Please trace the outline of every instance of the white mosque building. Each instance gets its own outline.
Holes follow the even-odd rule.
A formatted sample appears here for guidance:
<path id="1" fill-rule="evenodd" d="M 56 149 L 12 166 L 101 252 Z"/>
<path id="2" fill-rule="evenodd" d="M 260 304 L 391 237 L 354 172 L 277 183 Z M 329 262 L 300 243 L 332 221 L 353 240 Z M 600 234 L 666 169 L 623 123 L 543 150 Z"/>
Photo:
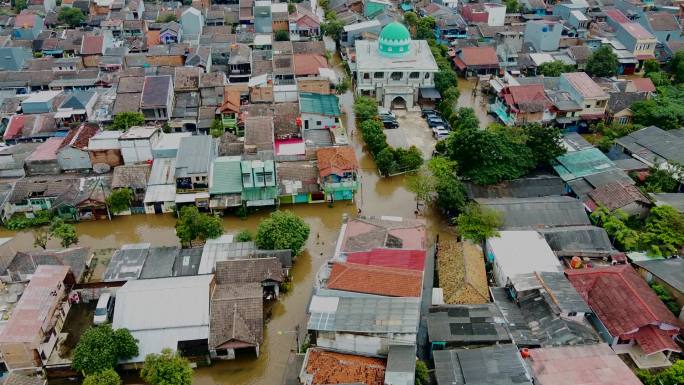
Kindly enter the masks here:
<path id="1" fill-rule="evenodd" d="M 392 22 L 383 28 L 377 41 L 359 40 L 355 41 L 356 55 L 355 73 L 357 85 L 356 89 L 357 95 L 372 96 L 384 107 L 390 109 L 415 107 L 420 95 L 429 98 L 434 98 L 436 94 L 434 82 L 434 75 L 439 69 L 426 40 L 412 40 L 409 32 L 403 24 L 396 22 Z"/>

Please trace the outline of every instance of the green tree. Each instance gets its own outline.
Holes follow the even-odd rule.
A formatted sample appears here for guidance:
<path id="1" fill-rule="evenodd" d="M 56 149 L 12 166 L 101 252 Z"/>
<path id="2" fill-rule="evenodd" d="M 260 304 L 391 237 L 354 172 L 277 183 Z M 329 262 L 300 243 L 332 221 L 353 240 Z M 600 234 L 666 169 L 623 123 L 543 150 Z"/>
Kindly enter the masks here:
<path id="1" fill-rule="evenodd" d="M 416 361 L 415 374 L 415 385 L 429 385 L 429 373 L 427 365 L 424 361 Z"/>
<path id="2" fill-rule="evenodd" d="M 440 69 L 435 75 L 434 82 L 437 89 L 440 93 L 444 93 L 448 89 L 451 87 L 457 86 L 458 82 L 458 78 L 456 73 L 452 69 L 449 68 L 445 69 Z"/>
<path id="3" fill-rule="evenodd" d="M 166 348 L 159 354 L 147 354 L 140 373 L 140 377 L 148 384 L 153 385 L 192 385 L 192 379 L 193 371 L 188 360 L 182 357 L 178 353 L 174 353 L 171 349 Z"/>
<path id="4" fill-rule="evenodd" d="M 628 215 L 620 210 L 611 211 L 605 207 L 601 206 L 590 215 L 591 219 L 598 225 L 604 228 L 609 236 L 619 249 L 626 251 L 630 251 L 637 250 L 639 243 L 639 233 L 635 230 L 629 227 L 626 223 L 628 219 Z"/>
<path id="5" fill-rule="evenodd" d="M 339 95 L 346 93 L 349 90 L 351 86 L 351 80 L 346 76 L 335 86 L 336 92 Z"/>
<path id="6" fill-rule="evenodd" d="M 536 165 L 543 165 L 548 166 L 559 156 L 564 154 L 566 150 L 562 143 L 563 135 L 560 129 L 556 127 L 545 127 L 536 123 L 532 123 L 521 126 L 526 137 L 525 145 L 530 149 L 535 160 Z"/>
<path id="7" fill-rule="evenodd" d="M 378 115 L 378 111 L 377 102 L 373 99 L 369 97 L 362 96 L 355 99 L 353 108 L 356 118 L 359 122 L 363 122 L 370 119 L 374 118 Z"/>
<path id="8" fill-rule="evenodd" d="M 477 130 L 479 127 L 479 120 L 476 115 L 474 110 L 469 107 L 462 107 L 455 111 L 455 115 L 450 123 L 455 131 L 473 130 Z"/>
<path id="9" fill-rule="evenodd" d="M 654 59 L 649 59 L 644 62 L 643 67 L 643 68 L 645 75 L 647 75 L 654 72 L 659 72 L 660 70 L 660 65 L 658 61 Z"/>
<path id="10" fill-rule="evenodd" d="M 13 2 L 15 11 L 18 13 L 27 8 L 28 4 L 27 0 L 14 0 Z"/>
<path id="11" fill-rule="evenodd" d="M 266 250 L 283 250 L 288 249 L 292 251 L 293 255 L 298 255 L 302 250 L 309 236 L 310 230 L 310 226 L 299 217 L 290 211 L 277 211 L 272 213 L 269 217 L 263 220 L 259 224 L 255 240 L 257 247 Z"/>
<path id="12" fill-rule="evenodd" d="M 417 170 L 423 164 L 423 160 L 421 151 L 415 146 L 412 146 L 408 149 L 398 148 L 394 149 L 394 154 L 397 165 L 402 171 L 410 171 Z"/>
<path id="13" fill-rule="evenodd" d="M 78 239 L 76 231 L 74 226 L 70 224 L 66 223 L 59 217 L 53 219 L 50 228 L 50 232 L 51 236 L 60 240 L 60 244 L 63 248 L 67 248 L 74 244 L 78 243 Z"/>
<path id="14" fill-rule="evenodd" d="M 586 70 L 591 76 L 602 77 L 609 77 L 617 75 L 619 64 L 617 56 L 612 50 L 611 47 L 604 45 L 592 53 L 587 61 Z"/>
<path id="15" fill-rule="evenodd" d="M 573 72 L 575 71 L 575 66 L 566 64 L 564 62 L 557 60 L 549 62 L 542 63 L 538 68 L 538 73 L 545 76 L 552 77 L 559 77 L 562 73 Z"/>
<path id="16" fill-rule="evenodd" d="M 107 369 L 95 374 L 87 375 L 84 379 L 82 385 L 121 385 L 121 381 L 120 377 L 117 372 L 113 369 Z"/>
<path id="17" fill-rule="evenodd" d="M 441 212 L 449 217 L 453 217 L 463 210 L 466 204 L 466 196 L 465 189 L 462 182 L 456 176 L 456 163 L 444 157 L 439 156 L 433 158 L 429 161 L 428 166 L 434 177 L 435 181 L 435 191 L 437 195 L 435 202 L 436 205 Z"/>
<path id="18" fill-rule="evenodd" d="M 397 167 L 393 149 L 387 145 L 386 147 L 377 153 L 375 157 L 375 162 L 378 169 L 381 175 L 388 176 L 396 171 Z"/>
<path id="19" fill-rule="evenodd" d="M 200 213 L 196 206 L 192 205 L 182 207 L 175 226 L 176 234 L 182 245 L 186 245 L 193 246 L 193 241 L 199 240 L 200 242 L 219 237 L 223 232 L 223 226 L 220 218 L 216 216 Z"/>
<path id="20" fill-rule="evenodd" d="M 415 194 L 417 209 L 422 201 L 426 206 L 431 203 L 435 197 L 436 179 L 427 165 L 424 165 L 415 173 L 407 178 L 407 189 Z"/>
<path id="21" fill-rule="evenodd" d="M 234 240 L 236 242 L 248 242 L 253 241 L 253 237 L 252 233 L 248 230 L 244 229 L 246 230 L 242 230 L 235 235 Z"/>
<path id="22" fill-rule="evenodd" d="M 294 3 L 290 2 L 288 4 L 288 14 L 292 14 L 296 12 L 296 5 Z"/>
<path id="23" fill-rule="evenodd" d="M 633 123 L 645 126 L 652 125 L 655 121 L 661 129 L 668 130 L 679 128 L 684 121 L 684 107 L 680 104 L 678 100 L 673 100 L 666 97 L 660 97 L 656 100 L 653 99 L 635 102 L 630 108 L 633 113 Z"/>
<path id="24" fill-rule="evenodd" d="M 684 82 L 684 51 L 677 51 L 669 63 L 669 72 L 673 74 L 675 83 L 680 83 Z"/>
<path id="25" fill-rule="evenodd" d="M 328 36 L 335 40 L 339 40 L 345 25 L 343 21 L 339 20 L 336 17 L 329 20 L 327 20 L 321 24 L 321 32 L 327 36 Z"/>
<path id="26" fill-rule="evenodd" d="M 435 38 L 434 30 L 435 24 L 435 20 L 432 16 L 428 16 L 420 19 L 417 26 L 416 31 L 416 39 L 427 40 L 431 39 L 434 40 Z"/>
<path id="27" fill-rule="evenodd" d="M 387 147 L 386 138 L 383 129 L 383 124 L 376 119 L 364 120 L 360 125 L 361 134 L 368 149 L 373 155 L 377 155 L 379 152 Z"/>
<path id="28" fill-rule="evenodd" d="M 409 28 L 414 29 L 418 26 L 419 20 L 420 20 L 416 13 L 412 11 L 407 11 L 409 12 L 404 13 L 404 22 Z"/>
<path id="29" fill-rule="evenodd" d="M 156 22 L 158 23 L 162 23 L 177 22 L 178 20 L 177 16 L 173 13 L 166 13 L 157 17 Z"/>
<path id="30" fill-rule="evenodd" d="M 653 282 L 649 284 L 651 288 L 659 298 L 668 308 L 675 316 L 679 316 L 681 309 L 676 300 L 669 294 L 665 288 L 657 283 Z"/>
<path id="31" fill-rule="evenodd" d="M 85 375 L 92 375 L 106 370 L 115 368 L 119 360 L 128 359 L 138 355 L 138 350 L 137 341 L 132 337 L 127 329 L 118 329 L 116 334 L 110 324 L 105 325 L 92 327 L 86 330 L 80 338 L 74 350 L 72 362 L 72 366 L 74 370 Z"/>
<path id="32" fill-rule="evenodd" d="M 509 13 L 516 13 L 520 11 L 522 7 L 521 6 L 518 2 L 517 0 L 506 0 L 505 2 L 506 8 L 506 12 Z"/>
<path id="33" fill-rule="evenodd" d="M 500 213 L 493 210 L 481 207 L 475 203 L 469 203 L 466 207 L 463 213 L 458 216 L 456 220 L 458 227 L 458 231 L 462 238 L 470 240 L 479 244 L 492 237 L 497 237 L 499 234 L 497 230 L 503 223 Z"/>
<path id="34" fill-rule="evenodd" d="M 134 126 L 144 125 L 145 121 L 144 114 L 137 112 L 122 112 L 115 115 L 112 125 L 109 128 L 113 130 L 126 131 L 130 128 Z"/>
<path id="35" fill-rule="evenodd" d="M 77 8 L 73 7 L 64 7 L 60 9 L 58 16 L 58 20 L 63 23 L 64 23 L 73 28 L 77 27 L 85 21 L 85 16 L 81 10 Z"/>
<path id="36" fill-rule="evenodd" d="M 221 121 L 219 118 L 215 118 L 212 122 L 211 126 L 210 127 L 210 135 L 215 138 L 218 138 L 222 136 L 225 132 L 225 130 Z"/>
<path id="37" fill-rule="evenodd" d="M 651 209 L 646 221 L 644 231 L 640 237 L 641 247 L 651 255 L 667 257 L 677 255 L 679 250 L 684 246 L 684 214 L 679 212 L 671 206 L 659 206 Z"/>
<path id="38" fill-rule="evenodd" d="M 34 241 L 33 245 L 36 247 L 41 247 L 44 251 L 47 247 L 47 243 L 51 237 L 50 231 L 48 226 L 45 226 L 32 230 Z"/>
<path id="39" fill-rule="evenodd" d="M 466 129 L 454 130 L 447 139 L 445 147 L 447 155 L 458 164 L 459 174 L 479 184 L 492 184 L 521 177 L 535 167 L 535 157 L 531 150 L 525 145 L 511 142 L 503 135 L 488 130 Z"/>
<path id="40" fill-rule="evenodd" d="M 651 72 L 646 74 L 645 77 L 650 78 L 656 87 L 667 86 L 671 85 L 670 75 L 667 73 L 663 71 L 654 71 L 656 72 Z"/>
<path id="41" fill-rule="evenodd" d="M 133 197 L 131 190 L 128 188 L 122 188 L 114 190 L 106 199 L 107 206 L 111 212 L 115 214 L 129 210 Z"/>
<path id="42" fill-rule="evenodd" d="M 649 170 L 649 175 L 644 179 L 643 188 L 647 193 L 676 193 L 680 182 L 676 179 L 676 175 L 683 175 L 684 170 L 678 166 L 672 166 L 668 168 L 662 168 L 657 165 Z"/>
<path id="43" fill-rule="evenodd" d="M 289 41 L 290 39 L 289 32 L 285 30 L 280 30 L 275 33 L 275 41 Z"/>

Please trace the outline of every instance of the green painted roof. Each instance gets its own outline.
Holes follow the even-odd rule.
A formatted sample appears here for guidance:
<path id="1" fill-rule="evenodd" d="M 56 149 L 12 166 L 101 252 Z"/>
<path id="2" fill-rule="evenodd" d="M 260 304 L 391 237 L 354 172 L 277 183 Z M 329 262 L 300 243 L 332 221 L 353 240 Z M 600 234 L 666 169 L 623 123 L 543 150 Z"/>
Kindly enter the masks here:
<path id="1" fill-rule="evenodd" d="M 555 170 L 564 181 L 569 181 L 598 173 L 611 170 L 616 168 L 615 164 L 602 152 L 596 148 L 589 148 L 584 150 L 569 152 L 556 158 L 558 164 L 554 166 Z"/>
<path id="2" fill-rule="evenodd" d="M 220 157 L 215 159 L 212 172 L 210 188 L 209 190 L 210 194 L 219 194 L 242 193 L 242 179 L 240 163 L 240 156 L 227 156 L 225 157 Z"/>
<path id="3" fill-rule="evenodd" d="M 410 49 L 410 44 L 411 40 L 409 30 L 402 24 L 397 22 L 393 22 L 386 25 L 382 30 L 379 37 L 378 49 L 382 55 L 392 57 L 402 56 L 408 53 Z"/>
<path id="4" fill-rule="evenodd" d="M 319 114 L 329 116 L 340 116 L 340 112 L 338 98 L 336 95 L 328 95 L 312 93 L 300 93 L 299 97 L 300 105 L 300 113 L 306 113 Z"/>

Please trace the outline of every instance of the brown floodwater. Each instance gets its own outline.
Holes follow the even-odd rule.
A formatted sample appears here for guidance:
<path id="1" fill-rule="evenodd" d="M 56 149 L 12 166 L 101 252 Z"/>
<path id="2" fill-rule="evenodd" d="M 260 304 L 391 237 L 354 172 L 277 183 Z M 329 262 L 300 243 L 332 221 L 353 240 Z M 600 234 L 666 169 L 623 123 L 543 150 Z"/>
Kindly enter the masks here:
<path id="1" fill-rule="evenodd" d="M 458 107 L 469 107 L 473 109 L 480 122 L 480 128 L 483 129 L 495 121 L 492 115 L 488 114 L 488 96 L 483 92 L 475 79 L 468 79 L 458 78 L 458 86 L 460 91 L 460 95 L 458 101 Z M 477 91 L 474 95 L 473 90 L 477 88 Z"/>
<path id="2" fill-rule="evenodd" d="M 336 202 L 332 208 L 326 204 L 294 205 L 281 205 L 280 209 L 291 210 L 311 225 L 311 234 L 303 254 L 297 258 L 292 270 L 293 290 L 283 295 L 273 307 L 265 329 L 265 336 L 259 357 L 243 356 L 235 360 L 215 363 L 210 366 L 195 369 L 194 385 L 276 385 L 281 383 L 286 368 L 289 351 L 296 349 L 295 338 L 292 333 L 298 324 L 305 329 L 306 307 L 312 291 L 312 284 L 316 272 L 331 254 L 342 222 L 343 215 L 357 216 L 357 208 L 361 209 L 363 215 L 415 217 L 415 199 L 413 194 L 405 188 L 406 176 L 387 178 L 379 177 L 372 159 L 363 150 L 360 135 L 354 135 L 351 141 L 360 163 L 361 190 L 357 194 L 356 202 Z M 148 242 L 156 246 L 169 245 L 179 245 L 174 230 L 175 218 L 171 215 L 136 215 L 116 217 L 111 221 L 84 222 L 76 224 L 80 245 L 97 249 L 118 247 L 126 243 Z M 236 233 L 243 229 L 255 230 L 260 220 L 269 214 L 272 210 L 265 210 L 251 215 L 244 220 L 236 217 L 224 217 L 225 233 Z M 455 236 L 453 230 L 431 208 L 421 218 L 427 219 L 430 241 L 439 233 L 442 239 Z M 0 237 L 15 236 L 17 249 L 24 250 L 35 249 L 31 232 L 13 232 L 1 230 Z M 340 97 L 341 108 L 346 114 L 348 133 L 354 122 L 351 92 Z M 59 248 L 58 244 L 52 240 L 48 247 Z"/>

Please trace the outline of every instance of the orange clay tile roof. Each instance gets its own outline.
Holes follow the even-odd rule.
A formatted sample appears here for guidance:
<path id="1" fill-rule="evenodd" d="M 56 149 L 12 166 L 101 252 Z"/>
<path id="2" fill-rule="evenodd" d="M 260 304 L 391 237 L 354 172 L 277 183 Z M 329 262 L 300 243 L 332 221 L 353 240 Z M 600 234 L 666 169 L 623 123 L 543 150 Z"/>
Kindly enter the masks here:
<path id="1" fill-rule="evenodd" d="M 346 146 L 340 147 L 328 147 L 318 149 L 316 153 L 318 161 L 319 175 L 323 177 L 333 174 L 340 175 L 346 172 L 354 171 L 358 168 L 358 164 L 356 158 L 353 148 Z"/>
<path id="2" fill-rule="evenodd" d="M 420 297 L 422 285 L 422 271 L 364 265 L 349 263 L 335 263 L 332 268 L 328 281 L 327 287 L 330 289 L 335 289 L 347 291 L 397 297 Z"/>
<path id="3" fill-rule="evenodd" d="M 382 359 L 323 351 L 315 349 L 310 349 L 308 355 L 308 360 L 306 364 L 306 372 L 313 376 L 311 385 L 343 384 L 360 383 L 367 385 L 383 385 L 386 367 L 386 362 Z"/>
<path id="4" fill-rule="evenodd" d="M 147 41 L 147 46 L 149 47 L 159 45 L 161 44 L 160 39 L 160 31 L 158 30 L 149 30 L 151 31 L 147 31 L 146 35 Z"/>
<path id="5" fill-rule="evenodd" d="M 295 75 L 299 76 L 318 75 L 319 73 L 319 68 L 328 68 L 327 59 L 323 55 L 306 53 L 300 54 L 294 54 L 294 59 Z"/>

